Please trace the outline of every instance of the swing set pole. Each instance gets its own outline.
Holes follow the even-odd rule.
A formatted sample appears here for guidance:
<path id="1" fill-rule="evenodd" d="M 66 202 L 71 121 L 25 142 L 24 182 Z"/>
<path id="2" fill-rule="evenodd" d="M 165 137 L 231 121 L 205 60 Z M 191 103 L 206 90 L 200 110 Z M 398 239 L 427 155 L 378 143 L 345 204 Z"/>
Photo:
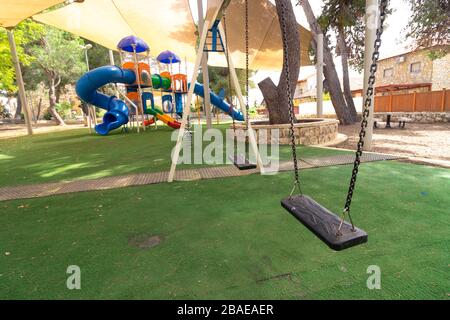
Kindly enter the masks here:
<path id="1" fill-rule="evenodd" d="M 366 0 L 366 14 L 365 18 L 366 22 L 365 29 L 365 43 L 364 66 L 364 81 L 363 92 L 367 92 L 369 85 L 370 70 L 372 63 L 372 58 L 374 51 L 374 43 L 376 39 L 377 24 L 378 10 L 378 0 Z M 366 134 L 364 138 L 364 151 L 370 151 L 372 148 L 373 135 L 374 111 L 374 105 L 375 95 L 372 95 L 370 99 L 372 99 L 370 106 L 370 111 L 366 130 Z"/>
<path id="2" fill-rule="evenodd" d="M 211 108 L 210 95 L 210 90 L 209 88 L 210 84 L 209 77 L 208 60 L 208 56 L 207 52 L 202 52 L 202 58 L 201 67 L 203 76 L 204 96 L 204 101 L 206 117 L 206 124 L 208 129 L 212 128 Z M 198 16 L 198 31 L 203 30 L 204 21 L 203 14 L 203 0 L 197 0 Z"/>

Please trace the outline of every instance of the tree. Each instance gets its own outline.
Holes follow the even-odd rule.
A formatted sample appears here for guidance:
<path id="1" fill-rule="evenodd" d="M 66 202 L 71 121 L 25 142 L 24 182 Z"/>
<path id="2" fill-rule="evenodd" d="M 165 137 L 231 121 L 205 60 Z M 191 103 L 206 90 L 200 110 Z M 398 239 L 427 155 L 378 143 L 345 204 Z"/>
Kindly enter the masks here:
<path id="1" fill-rule="evenodd" d="M 354 121 L 354 117 L 348 107 L 346 101 L 343 96 L 339 79 L 333 59 L 332 53 L 328 43 L 324 41 L 323 55 L 324 57 L 324 75 L 326 80 L 326 84 L 337 116 L 342 125 L 352 124 Z M 300 2 L 312 32 L 315 36 L 323 32 L 312 10 L 308 0 L 301 0 Z M 316 41 L 313 39 L 312 46 L 315 52 L 317 48 Z"/>
<path id="2" fill-rule="evenodd" d="M 415 46 L 418 48 L 424 48 L 436 45 L 450 45 L 450 2 L 447 0 L 405 0 L 410 6 L 412 13 L 409 20 L 406 37 L 414 38 Z M 448 48 L 443 50 L 443 54 L 448 53 Z"/>
<path id="3" fill-rule="evenodd" d="M 258 85 L 264 97 L 269 114 L 269 120 L 271 124 L 280 124 L 289 122 L 289 102 L 287 94 L 287 72 L 289 72 L 290 78 L 291 94 L 291 98 L 293 98 L 299 74 L 300 63 L 299 59 L 300 53 L 300 42 L 297 24 L 291 1 L 289 0 L 275 0 L 280 26 L 283 33 L 283 30 L 281 18 L 283 14 L 282 6 L 285 8 L 284 17 L 287 27 L 285 37 L 283 37 L 283 48 L 288 48 L 288 50 L 283 50 L 283 54 L 284 58 L 288 55 L 288 62 L 289 66 L 285 64 L 286 59 L 283 60 L 283 66 L 278 85 L 275 85 L 271 79 L 267 78 L 260 82 Z"/>
<path id="4" fill-rule="evenodd" d="M 40 38 L 44 30 L 43 26 L 30 20 L 26 20 L 18 24 L 14 29 L 14 36 L 16 44 L 18 57 L 22 66 L 27 66 L 35 59 L 24 51 L 24 46 L 29 43 L 35 41 Z M 0 28 L 0 90 L 4 90 L 11 94 L 17 91 L 15 80 L 15 71 L 12 62 L 11 53 L 6 30 L 4 28 Z"/>
<path id="5" fill-rule="evenodd" d="M 49 110 L 58 125 L 66 125 L 56 109 L 56 105 L 62 89 L 65 85 L 74 83 L 85 70 L 85 66 L 82 51 L 79 46 L 84 43 L 80 38 L 69 33 L 48 26 L 44 35 L 38 40 L 26 46 L 26 51 L 35 57 L 26 74 L 28 78 L 35 79 L 37 84 L 41 79 L 47 86 L 49 90 Z"/>
<path id="6" fill-rule="evenodd" d="M 0 90 L 5 90 L 9 96 L 17 96 L 17 108 L 14 118 L 20 118 L 21 112 L 21 102 L 17 94 L 17 90 L 15 74 L 15 70 L 13 64 L 6 30 L 0 27 Z M 24 49 L 25 45 L 38 39 L 43 34 L 44 30 L 43 26 L 30 20 L 25 20 L 14 28 L 14 36 L 16 44 L 18 57 L 23 68 L 31 64 L 34 59 L 34 57 L 26 53 Z"/>
<path id="7" fill-rule="evenodd" d="M 349 74 L 349 58 L 353 52 L 355 56 L 355 65 L 359 66 L 363 66 L 363 54 L 364 42 L 360 39 L 364 39 L 361 31 L 364 31 L 365 4 L 365 0 L 325 0 L 323 6 L 321 15 L 318 19 L 320 25 L 326 34 L 331 28 L 336 34 L 336 53 L 341 57 L 341 61 L 343 74 L 343 80 L 344 98 L 351 113 L 354 121 L 356 121 L 357 114 L 353 99 L 351 92 Z"/>
<path id="8" fill-rule="evenodd" d="M 83 39 L 85 44 L 87 45 L 88 44 L 93 45 L 91 49 L 87 51 L 89 61 L 90 69 L 94 69 L 102 66 L 109 65 L 110 65 L 109 52 L 109 50 L 103 46 L 89 40 Z M 120 60 L 120 56 L 118 52 L 113 53 L 115 62 L 118 66 L 118 64 Z"/>
<path id="9" fill-rule="evenodd" d="M 217 93 L 224 88 L 225 92 L 225 95 L 229 97 L 236 96 L 236 91 L 232 88 L 230 88 L 229 69 L 225 67 L 220 67 L 208 66 L 208 72 L 210 83 L 211 90 Z M 235 69 L 236 73 L 238 79 L 242 94 L 246 96 L 246 74 L 245 69 Z M 203 83 L 203 75 L 204 74 L 200 73 L 197 79 L 198 82 Z M 250 70 L 249 73 L 249 77 L 253 76 L 255 72 Z M 250 80 L 250 88 L 255 87 L 254 83 Z"/>

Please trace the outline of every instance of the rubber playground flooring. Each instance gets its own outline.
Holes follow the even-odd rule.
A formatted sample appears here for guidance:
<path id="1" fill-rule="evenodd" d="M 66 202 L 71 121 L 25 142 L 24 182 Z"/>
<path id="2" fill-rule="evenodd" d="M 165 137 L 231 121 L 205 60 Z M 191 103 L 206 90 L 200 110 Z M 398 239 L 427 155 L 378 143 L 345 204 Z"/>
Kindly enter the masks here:
<path id="1" fill-rule="evenodd" d="M 255 175 L 158 184 L 99 191 L 75 193 L 32 199 L 0 202 L 0 299 L 9 299 L 212 299 L 448 299 L 450 291 L 448 284 L 450 223 L 448 217 L 450 172 L 445 169 L 392 161 L 382 161 L 362 164 L 352 208 L 355 224 L 369 233 L 369 243 L 339 253 L 331 251 L 280 206 L 280 200 L 288 195 L 292 186 L 292 171 L 268 176 Z M 342 210 L 351 170 L 351 166 L 329 166 L 301 171 L 302 190 L 336 213 Z M 81 290 L 67 290 L 67 268 L 72 264 L 81 268 Z M 374 264 L 381 269 L 381 290 L 371 290 L 367 288 L 368 268 Z"/>

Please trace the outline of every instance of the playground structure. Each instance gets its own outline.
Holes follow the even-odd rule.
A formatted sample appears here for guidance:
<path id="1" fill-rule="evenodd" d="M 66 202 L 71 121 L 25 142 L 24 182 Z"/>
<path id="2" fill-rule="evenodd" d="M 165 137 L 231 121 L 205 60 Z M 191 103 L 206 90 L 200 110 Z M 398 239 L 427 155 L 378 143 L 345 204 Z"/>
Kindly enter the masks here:
<path id="1" fill-rule="evenodd" d="M 89 71 L 78 80 L 76 87 L 76 91 L 81 100 L 106 110 L 102 123 L 95 126 L 96 132 L 101 135 L 108 135 L 111 131 L 130 124 L 139 131 L 141 123 L 144 129 L 152 124 L 156 126 L 158 120 L 174 129 L 179 129 L 182 124 L 175 119 L 182 116 L 186 106 L 184 97 L 188 92 L 190 86 L 187 82 L 187 74 L 181 72 L 181 59 L 174 53 L 168 50 L 160 53 L 157 57 L 157 72 L 152 74 L 150 48 L 142 39 L 134 36 L 129 36 L 122 39 L 117 46 L 121 57 L 121 67 L 113 66 L 105 66 Z M 223 94 L 217 95 L 209 89 L 211 104 L 225 112 L 238 121 L 245 121 L 242 113 L 231 106 L 226 102 Z M 99 92 L 98 89 L 108 84 L 114 84 L 114 90 L 122 99 Z M 193 86 L 193 92 L 204 99 L 206 89 L 196 81 Z M 174 73 L 174 64 L 178 64 L 178 73 Z M 160 107 L 155 102 L 159 97 Z M 120 85 L 125 85 L 121 89 Z"/>

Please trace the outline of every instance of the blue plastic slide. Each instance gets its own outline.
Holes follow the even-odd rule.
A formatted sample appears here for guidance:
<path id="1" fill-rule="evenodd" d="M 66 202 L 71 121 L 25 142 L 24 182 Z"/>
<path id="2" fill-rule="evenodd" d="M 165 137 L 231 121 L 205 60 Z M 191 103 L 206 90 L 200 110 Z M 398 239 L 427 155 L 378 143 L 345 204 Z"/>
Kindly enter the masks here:
<path id="1" fill-rule="evenodd" d="M 96 126 L 95 129 L 98 134 L 103 135 L 107 135 L 110 131 L 118 128 L 128 122 L 129 111 L 125 102 L 113 96 L 106 95 L 97 91 L 99 88 L 109 83 L 120 83 L 131 84 L 135 82 L 136 78 L 135 73 L 131 70 L 123 69 L 116 66 L 103 66 L 88 72 L 79 79 L 76 85 L 76 93 L 85 102 L 107 110 L 103 118 L 103 123 Z"/>
<path id="2" fill-rule="evenodd" d="M 229 106 L 231 105 L 225 101 L 224 97 L 221 97 L 210 90 L 210 100 L 213 105 L 228 114 L 236 120 L 239 121 L 244 121 L 244 115 L 239 111 L 233 107 Z M 199 96 L 204 97 L 204 86 L 196 82 L 195 85 L 194 89 L 194 93 Z"/>

